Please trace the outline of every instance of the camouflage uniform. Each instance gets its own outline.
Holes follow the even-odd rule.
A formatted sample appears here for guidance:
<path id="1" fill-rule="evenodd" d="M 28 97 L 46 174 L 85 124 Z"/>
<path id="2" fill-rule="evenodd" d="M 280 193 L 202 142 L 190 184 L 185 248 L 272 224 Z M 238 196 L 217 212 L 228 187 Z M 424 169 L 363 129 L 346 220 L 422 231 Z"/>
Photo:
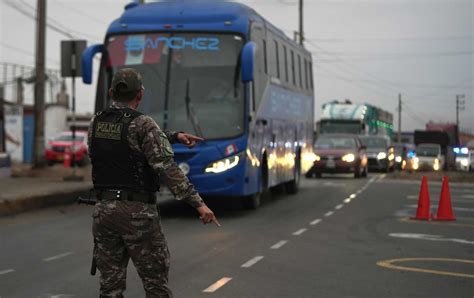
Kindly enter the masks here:
<path id="1" fill-rule="evenodd" d="M 147 297 L 173 297 L 167 285 L 170 260 L 169 250 L 161 226 L 159 212 L 156 205 L 133 201 L 119 200 L 99 200 L 93 214 L 93 232 L 95 245 L 94 254 L 100 274 L 100 289 L 101 297 L 123 297 L 123 292 L 126 287 L 126 275 L 129 258 L 131 258 L 143 283 Z M 142 115 L 134 119 L 130 124 L 127 137 L 129 146 L 135 152 L 144 156 L 151 167 L 157 174 L 165 176 L 166 185 L 178 200 L 183 200 L 195 207 L 200 207 L 203 203 L 201 198 L 187 178 L 179 168 L 173 158 L 173 151 L 169 142 L 177 142 L 177 133 L 168 131 L 162 131 L 151 117 Z M 118 102 L 112 102 L 110 109 L 122 109 L 128 106 Z M 91 124 L 89 131 L 89 141 L 93 133 Z"/>

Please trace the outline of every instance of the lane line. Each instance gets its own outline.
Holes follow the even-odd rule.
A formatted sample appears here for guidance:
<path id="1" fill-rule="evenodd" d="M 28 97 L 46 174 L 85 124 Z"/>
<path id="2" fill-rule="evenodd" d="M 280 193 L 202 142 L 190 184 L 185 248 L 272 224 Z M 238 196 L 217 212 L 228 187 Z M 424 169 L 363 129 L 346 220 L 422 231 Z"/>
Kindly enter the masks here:
<path id="1" fill-rule="evenodd" d="M 335 209 L 338 210 L 342 208 L 343 208 L 344 205 L 342 204 L 340 204 L 336 206 Z"/>
<path id="2" fill-rule="evenodd" d="M 326 213 L 323 215 L 326 217 L 328 217 L 334 214 L 334 211 L 330 211 Z"/>
<path id="3" fill-rule="evenodd" d="M 352 194 L 348 197 L 352 199 L 356 198 L 357 195 L 353 193 L 354 194 Z"/>
<path id="4" fill-rule="evenodd" d="M 13 269 L 8 269 L 0 271 L 0 275 L 2 275 L 10 273 L 16 271 Z"/>
<path id="5" fill-rule="evenodd" d="M 258 262 L 265 257 L 261 256 L 256 256 L 240 266 L 243 268 L 248 268 L 252 266 Z"/>
<path id="6" fill-rule="evenodd" d="M 210 293 L 214 292 L 229 282 L 229 281 L 233 279 L 229 277 L 223 277 L 211 285 L 207 288 L 202 291 L 206 293 Z"/>
<path id="7" fill-rule="evenodd" d="M 455 263 L 455 262 L 459 263 L 474 264 L 474 261 L 470 260 L 457 259 L 441 258 L 403 258 L 401 259 L 384 260 L 376 263 L 377 265 L 385 268 L 406 271 L 418 272 L 458 277 L 469 278 L 474 279 L 474 274 L 470 274 L 454 272 L 426 269 L 415 267 L 406 266 L 394 265 L 394 263 L 412 262 L 424 262 L 422 261 L 431 262 L 444 262 Z"/>
<path id="8" fill-rule="evenodd" d="M 311 223 L 310 221 L 310 225 L 315 225 L 319 224 L 322 220 L 320 219 L 317 219 L 313 220 Z"/>
<path id="9" fill-rule="evenodd" d="M 305 228 L 300 229 L 298 230 L 293 233 L 294 236 L 298 236 L 302 234 L 308 230 Z"/>
<path id="10" fill-rule="evenodd" d="M 347 198 L 344 200 L 344 204 L 345 202 L 347 204 L 351 202 L 351 198 Z"/>
<path id="11" fill-rule="evenodd" d="M 358 196 L 361 192 L 362 193 L 363 190 L 361 189 L 357 191 L 356 193 Z"/>
<path id="12" fill-rule="evenodd" d="M 66 257 L 67 256 L 75 254 L 72 252 L 67 252 L 65 253 L 64 253 L 53 256 L 46 258 L 43 259 L 43 261 L 47 262 L 55 260 Z"/>
<path id="13" fill-rule="evenodd" d="M 278 242 L 277 243 L 270 247 L 270 249 L 274 249 L 275 250 L 280 248 L 285 245 L 288 241 L 286 240 L 282 240 Z"/>

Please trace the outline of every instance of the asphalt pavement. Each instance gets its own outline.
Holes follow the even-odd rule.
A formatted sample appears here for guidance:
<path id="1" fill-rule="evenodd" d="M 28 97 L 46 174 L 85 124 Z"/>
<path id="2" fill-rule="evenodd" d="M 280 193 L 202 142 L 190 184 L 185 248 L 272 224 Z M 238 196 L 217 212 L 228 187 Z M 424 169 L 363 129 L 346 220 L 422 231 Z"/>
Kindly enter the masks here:
<path id="1" fill-rule="evenodd" d="M 384 174 L 371 174 L 367 179 L 353 179 L 346 175 L 325 177 L 321 179 L 303 179 L 300 192 L 291 196 L 277 190 L 266 199 L 258 210 L 242 210 L 237 201 L 221 198 L 209 202 L 222 224 L 221 229 L 211 225 L 203 226 L 192 208 L 177 200 L 160 203 L 162 222 L 172 255 L 170 278 L 170 286 L 177 297 L 474 297 L 474 185 L 451 185 L 453 204 L 457 220 L 453 222 L 413 221 L 408 218 L 415 214 L 420 183 L 386 179 Z M 92 207 L 72 205 L 45 209 L 0 219 L 0 297 L 98 297 L 98 276 L 89 276 L 92 249 L 91 220 Z M 133 266 L 129 264 L 126 297 L 144 297 L 142 286 Z M 430 190 L 433 213 L 437 206 L 440 184 L 430 183 Z"/>

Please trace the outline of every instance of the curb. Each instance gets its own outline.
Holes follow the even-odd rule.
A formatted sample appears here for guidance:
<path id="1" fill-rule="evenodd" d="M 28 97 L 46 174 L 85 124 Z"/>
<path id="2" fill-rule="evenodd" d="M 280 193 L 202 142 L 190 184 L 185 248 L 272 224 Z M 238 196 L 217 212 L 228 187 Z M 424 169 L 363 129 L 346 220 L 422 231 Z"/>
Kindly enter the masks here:
<path id="1" fill-rule="evenodd" d="M 7 200 L 7 199 L 0 201 L 0 217 L 18 214 L 23 212 L 49 207 L 61 205 L 71 204 L 75 202 L 79 195 L 87 194 L 90 188 L 89 186 L 82 189 L 76 190 L 57 193 L 34 196 L 26 198 L 20 198 L 12 200 Z"/>

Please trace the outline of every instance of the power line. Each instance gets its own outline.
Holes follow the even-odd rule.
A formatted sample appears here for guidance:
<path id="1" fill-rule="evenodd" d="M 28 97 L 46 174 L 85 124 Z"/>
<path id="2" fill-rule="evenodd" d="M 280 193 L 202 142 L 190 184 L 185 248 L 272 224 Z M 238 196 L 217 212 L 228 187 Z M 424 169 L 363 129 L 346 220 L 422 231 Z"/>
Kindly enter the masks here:
<path id="1" fill-rule="evenodd" d="M 329 43 L 334 42 L 334 43 L 353 42 L 398 42 L 402 41 L 413 42 L 439 41 L 465 40 L 473 39 L 474 37 L 470 35 L 466 36 L 447 36 L 431 37 L 427 36 L 413 37 L 387 38 L 381 38 L 377 37 L 373 38 L 319 38 L 313 37 L 308 38 L 308 40 L 319 42 Z"/>
<path id="2" fill-rule="evenodd" d="M 79 31 L 68 28 L 61 24 L 55 20 L 49 17 L 47 23 L 47 27 L 56 32 L 67 37 L 72 39 L 77 38 L 76 34 L 77 35 L 83 36 L 89 39 L 96 41 L 98 38 Z M 25 16 L 33 20 L 36 20 L 36 16 L 34 12 L 29 11 L 22 7 L 10 1 L 5 1 L 4 3 L 13 9 L 19 12 Z M 35 9 L 34 7 L 24 1 L 20 1 L 20 3 L 24 4 L 30 9 Z"/>

